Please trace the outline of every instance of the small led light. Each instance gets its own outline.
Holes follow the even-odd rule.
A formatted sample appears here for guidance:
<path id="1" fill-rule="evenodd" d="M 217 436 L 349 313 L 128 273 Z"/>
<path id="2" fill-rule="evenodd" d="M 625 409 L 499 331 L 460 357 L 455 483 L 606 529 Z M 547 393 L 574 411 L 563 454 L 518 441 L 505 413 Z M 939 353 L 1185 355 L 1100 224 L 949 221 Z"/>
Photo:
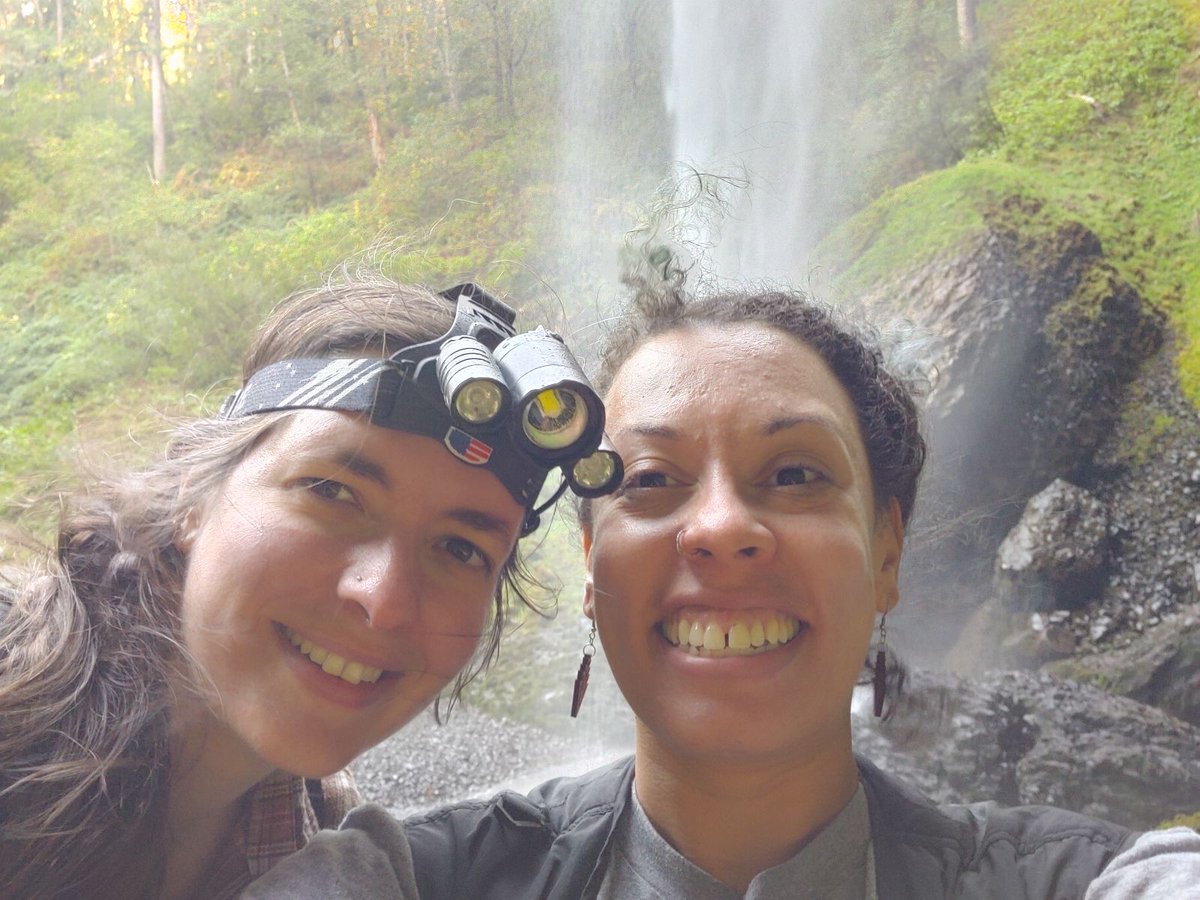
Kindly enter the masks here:
<path id="1" fill-rule="evenodd" d="M 577 496 L 591 498 L 602 496 L 616 490 L 624 476 L 624 467 L 621 458 L 605 437 L 596 451 L 578 460 L 568 469 L 564 471 L 568 485 Z"/>
<path id="2" fill-rule="evenodd" d="M 588 421 L 587 407 L 573 391 L 561 388 L 553 388 L 537 393 L 526 406 L 522 418 L 523 430 L 533 444 L 541 449 L 556 450 L 571 446 L 584 434 Z"/>
<path id="3" fill-rule="evenodd" d="M 503 392 L 496 383 L 488 380 L 482 379 L 471 381 L 460 387 L 454 398 L 454 410 L 465 422 L 473 424 L 484 424 L 490 422 L 497 417 L 503 408 L 505 399 Z"/>
<path id="4" fill-rule="evenodd" d="M 597 452 L 578 461 L 573 468 L 573 475 L 576 483 L 588 490 L 593 490 L 605 487 L 611 480 L 616 467 L 612 455 L 606 452 Z"/>

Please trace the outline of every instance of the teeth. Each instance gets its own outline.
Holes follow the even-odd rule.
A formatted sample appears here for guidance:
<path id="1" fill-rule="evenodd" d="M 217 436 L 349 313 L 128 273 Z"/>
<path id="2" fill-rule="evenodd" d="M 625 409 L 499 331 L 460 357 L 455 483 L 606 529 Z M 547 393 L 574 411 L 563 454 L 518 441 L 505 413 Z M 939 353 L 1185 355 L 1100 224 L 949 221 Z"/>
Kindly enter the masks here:
<path id="1" fill-rule="evenodd" d="M 750 629 L 750 643 L 752 647 L 760 647 L 764 645 L 766 641 L 764 627 L 760 621 L 755 620 Z"/>
<path id="2" fill-rule="evenodd" d="M 706 628 L 704 632 L 703 645 L 706 650 L 720 650 L 725 648 L 726 644 L 726 634 L 714 623 L 710 623 Z"/>
<path id="3" fill-rule="evenodd" d="M 370 666 L 354 661 L 349 661 L 337 654 L 315 644 L 310 639 L 302 638 L 291 629 L 287 629 L 286 633 L 290 641 L 306 656 L 314 663 L 320 666 L 327 674 L 338 677 L 352 684 L 358 684 L 362 682 L 374 683 L 382 676 L 383 670 L 377 667 Z"/>
<path id="4" fill-rule="evenodd" d="M 682 616 L 675 620 L 667 620 L 660 625 L 660 631 L 671 643 L 693 652 L 708 655 L 743 655 L 766 651 L 787 643 L 794 639 L 801 629 L 801 623 L 796 619 L 772 614 L 763 619 L 738 619 L 731 622 L 727 633 L 714 621 L 707 622 L 694 621 Z"/>
<path id="5" fill-rule="evenodd" d="M 728 645 L 730 649 L 749 649 L 751 646 L 751 634 L 749 628 L 741 622 L 735 622 L 731 627 L 728 634 Z"/>

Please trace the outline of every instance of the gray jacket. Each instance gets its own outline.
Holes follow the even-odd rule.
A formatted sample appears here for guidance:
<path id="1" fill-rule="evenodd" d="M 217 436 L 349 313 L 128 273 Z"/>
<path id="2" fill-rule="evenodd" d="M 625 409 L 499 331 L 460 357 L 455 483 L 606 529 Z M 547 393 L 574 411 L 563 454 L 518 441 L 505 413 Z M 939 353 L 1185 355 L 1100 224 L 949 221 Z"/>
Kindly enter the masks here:
<path id="1" fill-rule="evenodd" d="M 1050 807 L 1000 807 L 995 804 L 939 805 L 860 758 L 859 767 L 869 806 L 879 900 L 955 898 L 989 900 L 1066 900 L 1083 897 L 1087 886 L 1118 852 L 1132 844 L 1137 835 L 1116 825 Z M 422 900 L 581 900 L 594 897 L 603 877 L 603 861 L 617 821 L 631 795 L 632 759 L 626 759 L 581 777 L 551 780 L 525 796 L 507 792 L 485 801 L 462 803 L 407 820 L 406 827 Z"/>

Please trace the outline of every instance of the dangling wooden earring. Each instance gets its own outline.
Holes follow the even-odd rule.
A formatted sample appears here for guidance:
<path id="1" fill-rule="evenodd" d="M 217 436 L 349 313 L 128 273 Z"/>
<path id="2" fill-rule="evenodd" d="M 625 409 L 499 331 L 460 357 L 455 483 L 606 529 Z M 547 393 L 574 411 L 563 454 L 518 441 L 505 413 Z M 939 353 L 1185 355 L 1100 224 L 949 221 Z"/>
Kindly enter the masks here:
<path id="1" fill-rule="evenodd" d="M 874 694 L 874 715 L 882 718 L 887 687 L 886 652 L 886 612 L 881 619 L 879 627 L 879 641 L 875 658 L 872 683 Z"/>
<path id="2" fill-rule="evenodd" d="M 582 704 L 587 689 L 592 658 L 596 652 L 595 642 L 596 632 L 596 627 L 593 621 L 583 653 L 582 659 L 575 679 L 570 713 L 571 717 L 576 717 Z"/>

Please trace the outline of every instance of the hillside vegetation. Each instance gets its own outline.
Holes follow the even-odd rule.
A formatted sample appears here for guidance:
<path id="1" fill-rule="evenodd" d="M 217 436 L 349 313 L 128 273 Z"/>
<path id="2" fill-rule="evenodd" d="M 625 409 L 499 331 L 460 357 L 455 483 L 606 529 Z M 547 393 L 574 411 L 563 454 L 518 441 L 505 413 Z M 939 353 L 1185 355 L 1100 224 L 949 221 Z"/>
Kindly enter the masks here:
<path id="1" fill-rule="evenodd" d="M 561 232 L 595 229 L 601 216 L 629 218 L 665 171 L 670 134 L 660 88 L 669 3 L 618 3 L 612 69 L 591 74 L 625 114 L 586 141 L 583 163 L 561 156 L 564 69 L 590 64 L 564 39 L 564 21 L 583 14 L 565 0 L 423 0 L 412 4 L 311 0 L 188 0 L 164 5 L 161 51 L 152 39 L 147 1 L 0 1 L 0 519 L 20 520 L 25 498 L 45 494 L 74 468 L 79 446 L 118 448 L 121 458 L 155 451 L 161 415 L 212 409 L 229 386 L 245 336 L 275 300 L 375 241 L 395 274 L 443 285 L 470 276 L 577 327 L 595 318 L 593 275 L 556 252 Z M 856 0 L 827 39 L 832 59 L 825 166 L 842 166 L 825 227 L 839 226 L 823 250 L 846 292 L 936 253 L 1003 212 L 1004 197 L 1025 196 L 1039 212 L 1024 227 L 1078 218 L 1099 235 L 1110 258 L 1182 330 L 1179 369 L 1192 399 L 1200 397 L 1200 9 L 1185 0 L 979 0 L 980 46 L 968 54 L 957 48 L 952 5 Z M 165 169 L 155 176 L 151 60 L 161 54 L 166 87 Z M 564 220 L 560 171 L 585 165 L 597 207 Z"/>
<path id="2" fill-rule="evenodd" d="M 950 250 L 971 235 L 999 225 L 1016 226 L 1024 235 L 1054 229 L 1066 220 L 1080 221 L 1100 237 L 1107 258 L 1141 294 L 1172 317 L 1180 337 L 1177 360 L 1181 384 L 1194 403 L 1200 403 L 1200 6 L 1185 0 L 1059 0 L 1053 3 L 1010 1 L 979 6 L 988 67 L 986 101 L 997 125 L 955 165 L 926 174 L 890 192 L 838 229 L 822 248 L 843 292 L 851 293 Z"/>

